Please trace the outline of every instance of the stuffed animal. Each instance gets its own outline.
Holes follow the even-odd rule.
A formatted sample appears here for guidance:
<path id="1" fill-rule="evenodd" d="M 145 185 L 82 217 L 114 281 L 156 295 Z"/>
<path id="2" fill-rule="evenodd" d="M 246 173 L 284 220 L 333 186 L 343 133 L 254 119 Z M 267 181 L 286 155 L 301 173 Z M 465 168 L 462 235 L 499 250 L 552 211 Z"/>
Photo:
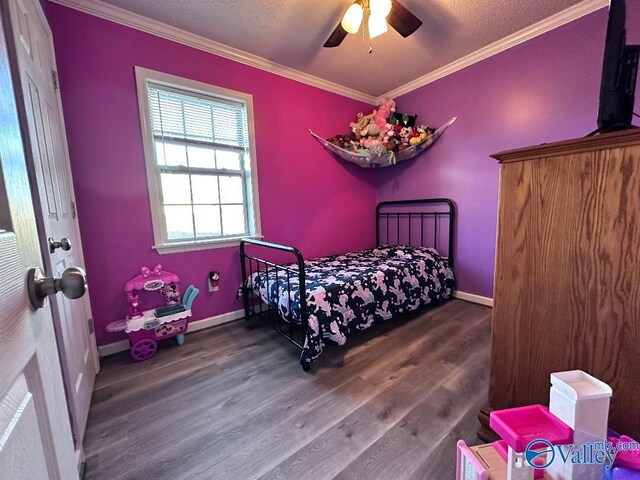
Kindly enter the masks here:
<path id="1" fill-rule="evenodd" d="M 387 123 L 395 111 L 396 109 L 396 102 L 392 99 L 388 97 L 385 97 L 382 102 L 378 109 L 373 121 L 379 127 L 381 131 L 384 131 L 387 125 Z"/>
<path id="2" fill-rule="evenodd" d="M 380 133 L 380 129 L 375 123 L 371 122 L 364 129 L 360 131 L 360 135 L 364 137 L 368 137 L 372 136 L 377 137 Z"/>
<path id="3" fill-rule="evenodd" d="M 414 133 L 410 140 L 410 145 L 417 145 L 422 143 L 427 140 L 429 136 L 433 134 L 435 130 L 425 125 L 421 125 L 416 129 L 414 129 Z"/>
<path id="4" fill-rule="evenodd" d="M 364 136 L 373 134 L 368 131 L 368 128 L 378 111 L 374 110 L 374 112 L 368 115 L 364 115 L 362 112 L 358 113 L 357 118 L 357 122 L 351 122 L 350 125 L 352 132 L 358 135 Z"/>
<path id="5" fill-rule="evenodd" d="M 420 130 L 421 129 L 425 131 L 427 136 L 427 137 L 435 133 L 436 131 L 436 129 L 428 126 L 426 125 L 421 125 L 417 128 Z"/>
<path id="6" fill-rule="evenodd" d="M 390 151 L 395 152 L 397 153 L 399 151 L 399 147 L 401 143 L 401 142 L 394 137 L 391 137 L 390 139 L 384 142 L 383 141 L 383 145 Z"/>
<path id="7" fill-rule="evenodd" d="M 389 138 L 394 136 L 394 130 L 395 130 L 394 126 L 389 123 L 387 123 L 382 130 L 381 134 L 385 137 Z"/>
<path id="8" fill-rule="evenodd" d="M 382 143 L 378 138 L 379 137 L 366 137 L 368 138 L 363 138 L 360 142 L 361 145 L 365 148 L 369 149 L 371 146 Z"/>
<path id="9" fill-rule="evenodd" d="M 390 124 L 386 124 L 380 135 L 380 139 L 381 138 L 384 145 L 387 146 L 388 150 L 392 150 L 395 145 L 397 141 L 395 137 L 396 137 L 395 128 Z"/>
<path id="10" fill-rule="evenodd" d="M 416 123 L 417 119 L 417 115 L 411 115 L 399 113 L 395 112 L 393 115 L 390 123 L 396 125 L 400 125 L 403 127 L 414 127 Z"/>
<path id="11" fill-rule="evenodd" d="M 350 122 L 351 132 L 346 135 L 337 135 L 327 139 L 328 142 L 340 148 L 365 155 L 381 156 L 388 155 L 391 163 L 395 163 L 395 154 L 426 141 L 435 130 L 425 125 L 415 126 L 418 115 L 409 115 L 396 112 L 396 102 L 392 99 L 385 96 L 378 109 L 367 115 L 358 113 L 356 122 Z"/>
<path id="12" fill-rule="evenodd" d="M 370 154 L 374 156 L 382 156 L 387 154 L 387 148 L 379 137 L 374 138 L 370 137 L 362 140 L 361 143 L 364 148 L 367 149 Z"/>
<path id="13" fill-rule="evenodd" d="M 387 149 L 381 142 L 377 141 L 377 143 L 375 143 L 369 147 L 369 151 L 370 151 L 372 156 L 377 156 L 377 157 L 386 155 L 387 153 Z"/>
<path id="14" fill-rule="evenodd" d="M 401 139 L 403 143 L 409 144 L 410 139 L 412 136 L 413 129 L 410 127 L 401 127 L 399 132 L 399 136 Z"/>
<path id="15" fill-rule="evenodd" d="M 410 145 L 413 146 L 420 144 L 422 141 L 422 140 L 419 133 L 418 134 L 411 137 L 409 141 Z"/>
<path id="16" fill-rule="evenodd" d="M 419 127 L 417 128 L 412 129 L 412 132 L 411 137 L 409 141 L 410 145 L 413 146 L 417 145 L 423 142 L 427 137 L 425 130 Z"/>
<path id="17" fill-rule="evenodd" d="M 355 146 L 359 144 L 359 139 L 357 135 L 352 132 L 346 135 L 337 135 L 326 140 L 330 143 L 340 148 L 347 150 L 355 150 L 358 148 Z"/>

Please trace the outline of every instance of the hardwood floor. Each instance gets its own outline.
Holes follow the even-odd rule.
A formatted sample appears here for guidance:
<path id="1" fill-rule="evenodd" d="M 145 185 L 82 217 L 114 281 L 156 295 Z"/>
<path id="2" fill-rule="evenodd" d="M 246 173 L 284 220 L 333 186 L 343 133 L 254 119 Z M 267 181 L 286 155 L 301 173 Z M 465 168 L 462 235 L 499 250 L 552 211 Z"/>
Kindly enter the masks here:
<path id="1" fill-rule="evenodd" d="M 105 360 L 96 384 L 85 440 L 88 479 L 289 479 L 446 480 L 455 478 L 455 442 L 459 437 L 476 444 L 477 413 L 487 399 L 491 309 L 456 299 L 413 318 L 392 322 L 351 337 L 346 347 L 330 346 L 306 374 L 297 361 L 298 351 L 271 330 L 258 323 L 237 322 L 187 336 L 185 346 L 162 346 L 155 359 L 135 364 L 123 353 Z"/>

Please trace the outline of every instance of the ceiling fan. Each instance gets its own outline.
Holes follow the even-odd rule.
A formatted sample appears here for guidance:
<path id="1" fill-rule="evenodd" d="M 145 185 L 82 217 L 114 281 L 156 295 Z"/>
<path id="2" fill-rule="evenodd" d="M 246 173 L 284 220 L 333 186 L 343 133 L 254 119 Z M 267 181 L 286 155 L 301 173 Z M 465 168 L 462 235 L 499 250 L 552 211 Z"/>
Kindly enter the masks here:
<path id="1" fill-rule="evenodd" d="M 357 34 L 364 19 L 367 15 L 367 31 L 370 39 L 385 33 L 388 29 L 387 24 L 391 25 L 396 31 L 405 38 L 412 35 L 423 23 L 397 0 L 356 0 L 346 11 L 341 21 L 334 30 L 323 46 L 329 48 L 339 46 L 348 34 Z"/>

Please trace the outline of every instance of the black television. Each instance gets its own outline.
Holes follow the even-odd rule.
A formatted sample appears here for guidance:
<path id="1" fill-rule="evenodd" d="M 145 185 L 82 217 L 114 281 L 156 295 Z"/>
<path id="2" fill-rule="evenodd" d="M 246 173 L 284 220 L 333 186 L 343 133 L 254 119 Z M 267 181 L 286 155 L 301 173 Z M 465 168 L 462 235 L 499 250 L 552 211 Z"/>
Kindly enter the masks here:
<path id="1" fill-rule="evenodd" d="M 633 128 L 632 123 L 635 93 L 638 70 L 638 60 L 640 56 L 640 45 L 626 45 L 626 11 L 625 0 L 610 0 L 610 6 L 601 85 L 599 110 L 597 123 L 598 127 L 595 133 L 602 133 Z"/>

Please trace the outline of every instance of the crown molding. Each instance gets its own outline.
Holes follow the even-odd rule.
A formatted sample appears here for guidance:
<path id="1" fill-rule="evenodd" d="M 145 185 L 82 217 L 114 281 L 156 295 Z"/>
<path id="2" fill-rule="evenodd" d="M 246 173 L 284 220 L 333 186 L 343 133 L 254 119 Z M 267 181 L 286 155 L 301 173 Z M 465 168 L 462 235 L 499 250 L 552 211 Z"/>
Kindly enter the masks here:
<path id="1" fill-rule="evenodd" d="M 67 7 L 125 26 L 222 57 L 305 84 L 336 94 L 373 105 L 377 102 L 376 97 L 358 91 L 300 71 L 247 52 L 186 31 L 103 2 L 99 0 L 48 0 L 54 3 Z"/>
<path id="2" fill-rule="evenodd" d="M 392 90 L 378 98 L 376 104 L 380 103 L 383 98 L 387 96 L 395 98 L 429 84 L 479 62 L 564 25 L 585 16 L 609 5 L 609 0 L 586 0 L 571 7 L 528 27 L 484 47 L 443 67 L 437 69 L 402 86 Z"/>
<path id="3" fill-rule="evenodd" d="M 100 0 L 48 0 L 55 3 L 122 25 L 210 53 L 327 91 L 373 105 L 378 105 L 385 96 L 398 97 L 450 75 L 465 68 L 596 11 L 609 5 L 609 0 L 586 0 L 528 27 L 495 42 L 378 97 L 373 96 L 300 71 L 252 54 L 143 16 L 106 3 Z"/>

